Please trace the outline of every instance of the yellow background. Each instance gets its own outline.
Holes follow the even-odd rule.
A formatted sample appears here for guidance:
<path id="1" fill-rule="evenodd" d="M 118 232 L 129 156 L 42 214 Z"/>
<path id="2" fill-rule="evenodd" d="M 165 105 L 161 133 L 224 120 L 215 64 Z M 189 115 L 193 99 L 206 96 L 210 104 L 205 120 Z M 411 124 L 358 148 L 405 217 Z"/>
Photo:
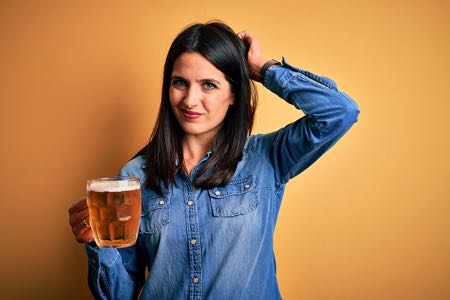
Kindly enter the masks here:
<path id="1" fill-rule="evenodd" d="M 179 31 L 191 22 L 221 19 L 237 31 L 247 29 L 258 37 L 268 58 L 285 56 L 289 63 L 335 80 L 341 90 L 352 96 L 361 108 L 360 120 L 324 157 L 289 183 L 278 221 L 275 239 L 279 283 L 283 298 L 309 300 L 450 299 L 449 137 L 450 87 L 450 6 L 448 1 L 255 1 L 4 1 L 0 1 L 0 177 L 1 201 L 0 291 L 2 299 L 90 299 L 87 283 L 87 265 L 83 247 L 75 242 L 68 224 L 68 207 L 84 193 L 87 178 L 116 174 L 122 165 L 148 140 L 159 104 L 163 62 L 171 41 Z M 272 131 L 303 115 L 259 86 L 260 101 L 254 133 Z"/>

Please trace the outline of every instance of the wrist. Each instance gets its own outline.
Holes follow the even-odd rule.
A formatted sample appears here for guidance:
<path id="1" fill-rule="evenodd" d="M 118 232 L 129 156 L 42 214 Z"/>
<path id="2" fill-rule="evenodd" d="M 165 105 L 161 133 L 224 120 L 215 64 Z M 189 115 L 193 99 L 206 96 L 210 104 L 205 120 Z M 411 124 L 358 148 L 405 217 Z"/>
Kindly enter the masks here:
<path id="1" fill-rule="evenodd" d="M 264 83 L 264 78 L 267 71 L 270 67 L 277 65 L 281 65 L 282 64 L 278 61 L 273 59 L 266 61 L 261 67 L 259 72 L 261 83 Z"/>
<path id="2" fill-rule="evenodd" d="M 87 243 L 85 243 L 93 248 L 97 248 L 98 247 L 95 241 L 90 241 L 92 242 Z"/>
<path id="3" fill-rule="evenodd" d="M 261 70 L 264 65 L 268 60 L 264 58 L 262 58 L 258 60 L 254 65 L 254 71 L 258 73 L 256 74 L 260 74 Z"/>

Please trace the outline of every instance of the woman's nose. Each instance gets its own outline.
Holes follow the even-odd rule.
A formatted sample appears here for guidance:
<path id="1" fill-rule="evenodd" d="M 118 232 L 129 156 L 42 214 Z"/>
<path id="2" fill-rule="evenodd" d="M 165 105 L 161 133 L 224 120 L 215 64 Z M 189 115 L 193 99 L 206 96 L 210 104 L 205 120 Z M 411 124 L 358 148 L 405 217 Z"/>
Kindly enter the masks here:
<path id="1" fill-rule="evenodd" d="M 187 91 L 187 93 L 183 101 L 184 104 L 188 107 L 193 107 L 197 105 L 201 100 L 203 96 L 201 89 L 198 88 L 194 86 L 190 86 Z"/>

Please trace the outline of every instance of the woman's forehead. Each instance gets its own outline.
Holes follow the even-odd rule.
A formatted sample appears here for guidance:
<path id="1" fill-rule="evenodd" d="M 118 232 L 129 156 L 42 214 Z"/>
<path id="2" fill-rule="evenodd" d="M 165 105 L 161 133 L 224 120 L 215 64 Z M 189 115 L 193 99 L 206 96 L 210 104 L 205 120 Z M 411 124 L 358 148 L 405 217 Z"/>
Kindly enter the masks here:
<path id="1" fill-rule="evenodd" d="M 172 72 L 172 76 L 177 76 L 192 79 L 199 80 L 207 78 L 213 78 L 221 81 L 225 81 L 225 75 L 208 60 L 204 56 L 199 53 L 195 52 L 186 52 L 182 54 L 175 60 Z"/>

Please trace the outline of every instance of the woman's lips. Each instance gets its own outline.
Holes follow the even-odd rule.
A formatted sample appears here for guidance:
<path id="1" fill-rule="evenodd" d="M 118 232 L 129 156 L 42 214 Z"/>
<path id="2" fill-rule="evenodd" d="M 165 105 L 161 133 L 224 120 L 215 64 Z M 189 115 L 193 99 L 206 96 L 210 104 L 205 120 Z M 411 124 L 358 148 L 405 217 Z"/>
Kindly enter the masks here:
<path id="1" fill-rule="evenodd" d="M 201 116 L 202 114 L 196 112 L 184 110 L 181 110 L 183 114 L 186 119 L 191 120 L 195 119 Z"/>

